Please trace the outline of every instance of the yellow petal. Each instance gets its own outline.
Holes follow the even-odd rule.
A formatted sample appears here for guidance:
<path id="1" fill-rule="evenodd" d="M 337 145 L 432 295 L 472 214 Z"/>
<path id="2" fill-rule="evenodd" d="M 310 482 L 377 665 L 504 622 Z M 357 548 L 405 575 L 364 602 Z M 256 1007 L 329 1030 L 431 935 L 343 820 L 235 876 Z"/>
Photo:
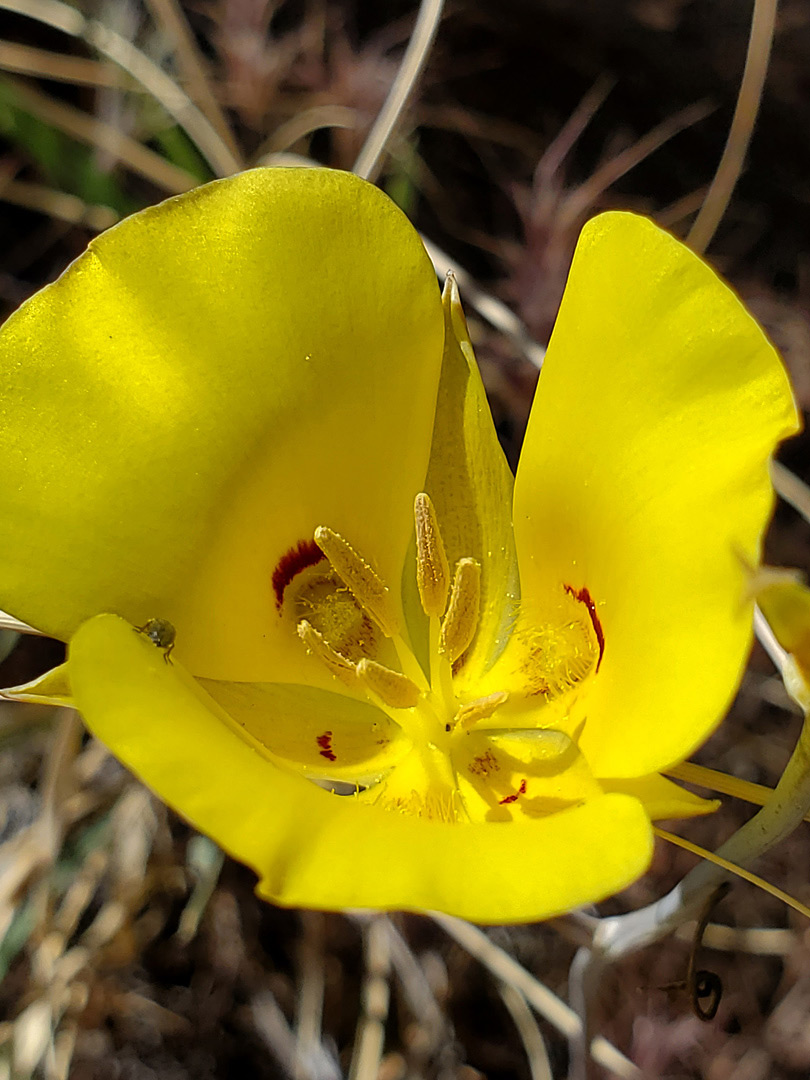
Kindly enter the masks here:
<path id="1" fill-rule="evenodd" d="M 365 784 L 372 782 L 399 760 L 410 748 L 410 742 L 395 723 L 383 712 L 365 702 L 317 688 L 288 684 L 246 684 L 200 680 L 200 684 L 230 717 L 242 725 L 250 736 L 261 744 L 273 759 L 300 770 L 304 775 L 345 780 Z"/>
<path id="2" fill-rule="evenodd" d="M 776 572 L 765 570 L 770 580 L 757 591 L 756 598 L 779 644 L 792 655 L 804 673 L 806 679 L 810 680 L 810 590 L 787 571 L 782 578 L 776 576 Z"/>
<path id="3" fill-rule="evenodd" d="M 0 697 L 17 701 L 68 707 L 73 707 L 74 703 L 69 678 L 68 664 L 64 663 L 29 682 L 0 690 Z"/>
<path id="4" fill-rule="evenodd" d="M 596 775 L 633 776 L 657 771 L 687 755 L 717 724 L 737 685 L 751 639 L 751 603 L 746 601 L 746 565 L 758 563 L 761 537 L 773 505 L 767 462 L 777 441 L 797 430 L 797 417 L 786 374 L 775 351 L 736 297 L 697 256 L 649 221 L 631 214 L 609 213 L 592 220 L 582 234 L 538 388 L 516 481 L 515 528 L 524 603 L 540 623 L 567 586 L 577 593 L 586 588 L 604 635 L 603 661 L 575 703 L 576 720 L 586 719 L 580 744 Z"/>
<path id="5" fill-rule="evenodd" d="M 480 614 L 476 636 L 455 670 L 456 689 L 474 688 L 482 670 L 491 664 L 505 641 L 519 592 L 511 513 L 513 478 L 499 443 L 469 336 L 455 280 L 449 277 L 442 297 L 446 328 L 444 354 L 426 489 L 434 504 L 441 534 L 451 567 L 463 558 L 473 558 L 482 566 Z M 418 602 L 409 605 L 409 619 L 411 610 L 419 610 Z"/>
<path id="6" fill-rule="evenodd" d="M 96 239 L 59 281 L 40 292 L 9 320 L 0 335 L 0 392 L 4 405 L 0 494 L 0 597 L 5 608 L 52 635 L 67 639 L 83 619 L 101 611 L 116 611 L 137 625 L 159 616 L 177 626 L 177 654 L 196 674 L 242 681 L 318 680 L 319 668 L 279 619 L 272 579 L 282 557 L 324 524 L 339 531 L 360 551 L 372 553 L 382 578 L 398 583 L 411 528 L 411 503 L 425 476 L 442 350 L 442 315 L 433 268 L 408 220 L 378 189 L 348 174 L 326 170 L 260 169 L 208 185 L 135 215 Z"/>
<path id="7" fill-rule="evenodd" d="M 357 798 L 333 795 L 267 761 L 237 732 L 241 730 L 179 666 L 164 663 L 162 653 L 115 616 L 102 616 L 84 623 L 71 642 L 69 664 L 76 702 L 92 731 L 164 799 L 226 849 L 260 873 L 259 894 L 282 904 L 322 908 L 437 909 L 482 922 L 515 922 L 544 918 L 605 896 L 633 881 L 648 865 L 653 846 L 649 822 L 639 801 L 622 795 L 601 796 L 577 808 L 524 824 L 449 825 L 398 814 L 362 804 Z"/>
<path id="8" fill-rule="evenodd" d="M 600 780 L 601 786 L 607 792 L 618 792 L 631 795 L 639 800 L 645 808 L 651 820 L 686 818 L 703 815 L 714 812 L 721 805 L 719 800 L 707 800 L 700 797 L 657 774 L 643 777 L 619 780 Z"/>
<path id="9" fill-rule="evenodd" d="M 453 758 L 465 804 L 473 820 L 504 822 L 553 814 L 601 796 L 603 791 L 574 742 L 560 731 L 493 731 L 473 731 L 457 740 Z"/>

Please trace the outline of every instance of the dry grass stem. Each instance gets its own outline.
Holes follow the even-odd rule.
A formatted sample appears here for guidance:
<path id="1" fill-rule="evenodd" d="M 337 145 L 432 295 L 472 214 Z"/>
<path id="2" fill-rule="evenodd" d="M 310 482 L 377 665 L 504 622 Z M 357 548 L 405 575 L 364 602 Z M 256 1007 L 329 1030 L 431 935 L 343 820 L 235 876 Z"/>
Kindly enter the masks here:
<path id="1" fill-rule="evenodd" d="M 279 125 L 262 145 L 255 156 L 256 164 L 270 163 L 267 159 L 277 154 L 291 150 L 298 141 L 323 128 L 342 128 L 348 130 L 355 130 L 359 123 L 357 110 L 341 105 L 318 105 L 301 111 L 287 121 Z"/>
<path id="2" fill-rule="evenodd" d="M 427 60 L 442 14 L 445 0 L 421 0 L 417 21 L 395 79 L 384 104 L 352 169 L 359 176 L 374 181 L 379 173 L 387 145 L 405 109 Z"/>
<path id="3" fill-rule="evenodd" d="M 416 957 L 408 944 L 390 918 L 386 918 L 386 930 L 388 934 L 391 963 L 402 993 L 418 1023 L 425 1056 L 429 1057 L 435 1054 L 441 1044 L 453 1041 L 448 1020 L 436 997 L 422 965 Z"/>
<path id="4" fill-rule="evenodd" d="M 0 927 L 7 928 L 17 905 L 17 897 L 24 885 L 52 864 L 58 853 L 66 825 L 61 813 L 61 807 L 70 792 L 72 766 L 78 747 L 78 740 L 81 724 L 75 711 L 66 709 L 61 711 L 45 763 L 42 784 L 42 803 L 38 817 L 32 824 L 0 846 Z"/>
<path id="5" fill-rule="evenodd" d="M 795 952 L 799 944 L 798 935 L 791 929 L 765 927 L 741 928 L 714 923 L 708 923 L 704 929 L 702 944 L 706 948 L 721 952 L 740 953 L 758 956 L 788 957 Z M 681 940 L 691 943 L 694 938 L 693 924 L 685 924 L 677 930 L 674 936 Z"/>
<path id="6" fill-rule="evenodd" d="M 385 914 L 369 918 L 365 928 L 365 972 L 362 993 L 362 1003 L 348 1080 L 377 1080 L 384 1048 L 385 1028 L 390 1002 L 390 988 L 389 983 L 391 964 L 390 942 Z"/>
<path id="7" fill-rule="evenodd" d="M 534 186 L 537 197 L 554 189 L 553 180 L 560 170 L 566 158 L 578 141 L 598 110 L 607 98 L 615 83 L 613 78 L 602 74 L 577 105 L 560 130 L 544 151 L 537 164 L 534 175 Z"/>
<path id="8" fill-rule="evenodd" d="M 574 227 L 588 210 L 595 205 L 602 194 L 620 178 L 643 161 L 676 135 L 706 118 L 715 110 L 714 103 L 702 101 L 693 104 L 666 119 L 629 147 L 597 168 L 588 179 L 564 199 L 558 214 L 557 225 L 562 229 Z"/>
<path id="9" fill-rule="evenodd" d="M 703 252 L 708 247 L 725 212 L 744 165 L 746 155 L 757 116 L 767 73 L 773 40 L 778 0 L 755 0 L 746 59 L 734 114 L 724 150 L 704 203 L 687 238 L 688 243 L 698 252 Z"/>
<path id="10" fill-rule="evenodd" d="M 44 122 L 76 139 L 111 155 L 132 171 L 144 177 L 169 194 L 178 194 L 196 185 L 197 181 L 193 175 L 174 165 L 115 126 L 70 105 L 52 98 L 17 79 L 7 78 L 7 82 L 12 88 L 15 100 L 24 108 Z"/>
<path id="11" fill-rule="evenodd" d="M 554 1080 L 545 1042 L 536 1021 L 523 996 L 509 983 L 499 982 L 498 989 L 502 999 L 513 1020 L 524 1047 L 529 1065 L 531 1080 Z"/>
<path id="12" fill-rule="evenodd" d="M 37 183 L 13 180 L 0 182 L 0 199 L 13 205 L 37 211 L 58 220 L 71 224 L 85 227 L 94 232 L 100 232 L 114 225 L 119 219 L 119 215 L 109 207 L 96 205 L 89 205 L 75 196 L 54 190 Z M 4 628 L 20 630 L 15 620 L 10 626 Z M 36 632 L 29 629 L 23 632 Z"/>
<path id="13" fill-rule="evenodd" d="M 180 73 L 189 95 L 217 133 L 233 157 L 239 168 L 244 166 L 243 157 L 214 91 L 210 77 L 185 15 L 177 0 L 147 0 L 157 23 L 161 26 L 173 46 Z"/>
<path id="14" fill-rule="evenodd" d="M 571 1041 L 581 1034 L 582 1023 L 576 1012 L 568 1006 L 513 958 L 489 939 L 484 932 L 463 920 L 433 912 L 431 916 L 454 940 L 471 954 L 499 980 L 514 987 L 539 1014 Z M 624 1080 L 640 1080 L 641 1073 L 633 1063 L 604 1037 L 598 1035 L 591 1044 L 591 1056 L 595 1062 Z"/>
<path id="15" fill-rule="evenodd" d="M 653 825 L 653 830 L 657 836 L 676 846 L 680 847 L 726 871 L 762 889 L 810 920 L 810 908 L 788 893 L 736 863 L 715 852 L 710 852 L 686 839 Z"/>
<path id="16" fill-rule="evenodd" d="M 273 995 L 268 991 L 261 991 L 251 1001 L 248 1007 L 252 1027 L 289 1078 L 296 1077 L 301 1066 L 296 1057 L 296 1039 L 281 1008 Z M 312 1073 L 307 1073 L 308 1080 L 312 1077 Z"/>
<path id="17" fill-rule="evenodd" d="M 239 163 L 210 123 L 180 87 L 140 50 L 120 35 L 108 29 L 96 20 L 85 18 L 80 12 L 59 0 L 0 0 L 0 9 L 12 11 L 58 29 L 71 36 L 85 41 L 132 76 L 165 110 L 186 133 L 212 168 L 216 175 L 225 176 L 239 170 Z"/>
<path id="18" fill-rule="evenodd" d="M 671 230 L 676 228 L 681 222 L 695 214 L 699 210 L 705 199 L 709 187 L 701 187 L 683 196 L 656 213 L 655 217 L 657 222 L 663 227 Z"/>
<path id="19" fill-rule="evenodd" d="M 325 934 L 324 915 L 320 912 L 302 911 L 301 915 L 302 935 L 299 944 L 299 979 L 296 1009 L 296 1025 L 295 1029 L 296 1049 L 295 1054 L 297 1065 L 296 1080 L 303 1080 L 325 1055 L 322 1046 L 322 1023 L 325 985 L 324 954 L 324 940 Z"/>
<path id="20" fill-rule="evenodd" d="M 111 64 L 37 48 L 9 41 L 0 41 L 0 69 L 17 73 L 78 85 L 124 89 L 132 89 L 138 86 L 129 77 Z"/>

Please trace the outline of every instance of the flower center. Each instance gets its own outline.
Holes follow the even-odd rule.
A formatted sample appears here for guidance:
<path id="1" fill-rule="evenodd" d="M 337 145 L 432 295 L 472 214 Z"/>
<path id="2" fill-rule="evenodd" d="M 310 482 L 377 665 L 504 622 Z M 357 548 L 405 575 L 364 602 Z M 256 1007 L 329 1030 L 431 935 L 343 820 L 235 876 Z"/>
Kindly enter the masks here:
<path id="1" fill-rule="evenodd" d="M 582 799 L 594 782 L 587 771 L 574 785 L 559 782 L 559 777 L 581 769 L 577 747 L 565 732 L 538 728 L 537 709 L 583 679 L 595 665 L 595 636 L 601 651 L 603 639 L 578 616 L 561 621 L 553 631 L 516 626 L 518 666 L 514 674 L 522 698 L 533 699 L 533 718 L 516 730 L 493 718 L 511 697 L 506 688 L 490 690 L 479 697 L 461 699 L 454 688 L 453 669 L 473 642 L 480 621 L 481 565 L 469 556 L 459 560 L 451 573 L 432 501 L 424 492 L 415 498 L 416 578 L 421 606 L 428 623 L 428 660 L 423 667 L 401 626 L 398 603 L 371 564 L 340 535 L 324 525 L 316 529 L 313 544 L 300 544 L 292 553 L 296 561 L 293 575 L 275 586 L 304 646 L 328 671 L 387 715 L 405 735 L 411 750 L 363 797 L 394 810 L 442 820 L 509 820 L 523 813 L 546 813 Z M 582 613 L 587 601 L 568 589 L 561 601 Z"/>

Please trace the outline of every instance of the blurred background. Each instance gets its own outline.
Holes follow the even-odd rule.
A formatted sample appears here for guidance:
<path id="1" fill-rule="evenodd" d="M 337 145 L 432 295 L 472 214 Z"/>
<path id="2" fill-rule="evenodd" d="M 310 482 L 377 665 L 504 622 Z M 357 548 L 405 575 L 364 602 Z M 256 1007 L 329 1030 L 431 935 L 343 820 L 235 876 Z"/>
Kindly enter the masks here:
<path id="1" fill-rule="evenodd" d="M 491 974 L 470 941 L 461 945 L 430 917 L 365 918 L 279 910 L 255 899 L 252 873 L 227 859 L 150 796 L 67 716 L 31 706 L 0 705 L 0 1077 L 90 1080 L 192 1080 L 287 1077 L 297 1080 L 513 1077 L 534 1080 L 568 1075 L 567 1043 L 551 1023 L 533 1017 L 513 979 Z M 578 231 L 591 214 L 610 208 L 639 209 L 682 237 L 690 231 L 720 161 L 739 90 L 751 28 L 751 0 L 449 0 L 427 67 L 390 144 L 378 181 L 463 276 L 462 293 L 500 436 L 512 465 L 517 459 L 543 345 L 548 339 Z M 48 0 L 0 0 L 0 304 L 3 318 L 74 259 L 94 234 L 144 206 L 241 167 L 303 157 L 350 170 L 387 95 L 414 26 L 415 4 L 392 0 L 118 0 L 80 6 Z M 675 984 L 685 976 L 690 940 L 671 938 L 619 964 L 602 986 L 599 1028 L 652 1077 L 748 1080 L 810 1076 L 810 928 L 801 917 L 750 885 L 739 882 L 717 908 L 699 963 L 721 975 L 725 991 L 715 1020 L 701 1023 Z M 810 406 L 810 2 L 783 0 L 777 14 L 771 61 L 744 170 L 707 252 L 784 352 L 801 406 Z M 774 785 L 797 737 L 801 721 L 764 654 L 757 647 L 730 717 L 696 759 L 756 783 Z M 486 936 L 563 998 L 575 944 L 565 926 L 491 929 Z M 759 873 L 810 902 L 810 843 L 805 826 L 758 864 Z M 637 908 L 665 892 L 694 864 L 694 857 L 660 844 L 650 874 L 601 911 Z M 58 643 L 4 634 L 1 684 L 21 683 L 62 659 Z M 809 527 L 782 505 L 769 537 L 769 562 L 810 569 Z M 713 849 L 754 811 L 728 798 L 719 814 L 689 824 L 689 837 Z M 802 436 L 783 449 L 783 462 L 807 480 L 810 466 Z"/>

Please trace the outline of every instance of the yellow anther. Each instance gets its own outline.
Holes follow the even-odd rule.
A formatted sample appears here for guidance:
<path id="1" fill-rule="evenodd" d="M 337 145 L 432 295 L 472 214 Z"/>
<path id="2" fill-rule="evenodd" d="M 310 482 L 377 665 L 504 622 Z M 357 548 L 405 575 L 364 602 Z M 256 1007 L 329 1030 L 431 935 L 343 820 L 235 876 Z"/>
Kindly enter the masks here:
<path id="1" fill-rule="evenodd" d="M 309 650 L 323 662 L 330 671 L 348 685 L 356 684 L 357 674 L 355 666 L 330 645 L 321 633 L 313 627 L 309 621 L 304 619 L 299 622 L 297 626 L 298 635 Z"/>
<path id="2" fill-rule="evenodd" d="M 414 507 L 416 534 L 417 583 L 423 609 L 428 616 L 442 616 L 446 608 L 450 574 L 449 567 L 434 508 L 432 502 L 426 493 L 421 493 L 416 496 Z"/>
<path id="3" fill-rule="evenodd" d="M 504 691 L 499 691 L 466 704 L 459 709 L 454 718 L 454 723 L 465 729 L 470 729 L 477 723 L 490 717 L 507 701 L 509 694 Z"/>
<path id="4" fill-rule="evenodd" d="M 481 567 L 475 560 L 470 558 L 463 558 L 457 563 L 446 617 L 443 622 L 441 636 L 441 648 L 452 664 L 462 655 L 472 642 L 479 621 Z"/>
<path id="5" fill-rule="evenodd" d="M 387 638 L 395 637 L 399 632 L 398 620 L 389 589 L 372 569 L 341 535 L 326 527 L 317 527 L 314 536 L 315 542 L 324 554 L 335 571 L 350 591 L 358 603 L 377 623 Z"/>
<path id="6" fill-rule="evenodd" d="M 386 705 L 397 709 L 413 707 L 418 704 L 420 697 L 420 690 L 413 681 L 406 676 L 368 658 L 363 658 L 357 665 L 357 675 Z"/>

